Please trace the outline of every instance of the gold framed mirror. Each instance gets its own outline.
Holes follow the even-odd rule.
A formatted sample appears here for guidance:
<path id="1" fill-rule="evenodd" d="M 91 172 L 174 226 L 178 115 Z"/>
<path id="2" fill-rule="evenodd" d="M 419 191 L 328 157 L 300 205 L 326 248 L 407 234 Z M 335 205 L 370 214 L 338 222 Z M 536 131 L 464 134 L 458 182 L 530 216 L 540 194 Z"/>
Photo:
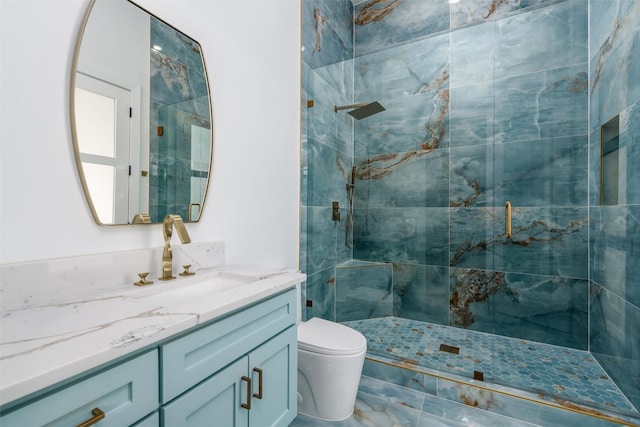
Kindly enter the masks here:
<path id="1" fill-rule="evenodd" d="M 71 129 L 77 167 L 87 201 L 95 221 L 102 225 L 118 225 L 138 223 L 161 223 L 166 214 L 178 214 L 187 222 L 199 221 L 210 181 L 213 155 L 213 119 L 209 86 L 205 63 L 200 44 L 184 33 L 129 0 L 91 0 L 78 36 L 71 75 L 70 94 Z"/>

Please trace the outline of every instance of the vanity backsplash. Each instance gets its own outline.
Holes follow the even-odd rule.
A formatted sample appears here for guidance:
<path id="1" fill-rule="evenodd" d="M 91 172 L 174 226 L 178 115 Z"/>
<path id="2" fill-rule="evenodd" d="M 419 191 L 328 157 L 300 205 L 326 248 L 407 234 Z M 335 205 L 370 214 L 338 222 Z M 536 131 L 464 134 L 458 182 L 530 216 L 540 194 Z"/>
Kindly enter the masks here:
<path id="1" fill-rule="evenodd" d="M 139 280 L 138 273 L 149 272 L 148 279 L 157 283 L 162 267 L 162 247 L 152 248 L 64 258 L 0 265 L 0 311 L 4 311 L 40 305 L 77 296 L 99 293 L 110 288 L 130 285 Z M 174 270 L 181 272 L 183 265 L 191 265 L 190 270 L 196 272 L 201 269 L 221 267 L 225 265 L 225 251 L 224 242 L 215 241 L 211 242 L 196 242 L 185 245 L 172 245 Z"/>

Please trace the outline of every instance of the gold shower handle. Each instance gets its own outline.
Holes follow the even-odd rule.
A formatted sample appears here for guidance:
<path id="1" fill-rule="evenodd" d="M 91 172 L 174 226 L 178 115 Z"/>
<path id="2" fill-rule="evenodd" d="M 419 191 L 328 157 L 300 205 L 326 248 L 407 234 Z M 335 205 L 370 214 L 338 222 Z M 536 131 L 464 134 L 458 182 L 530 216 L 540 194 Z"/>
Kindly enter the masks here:
<path id="1" fill-rule="evenodd" d="M 512 234 L 512 208 L 511 203 L 507 200 L 505 207 L 505 234 L 507 238 L 511 238 Z"/>

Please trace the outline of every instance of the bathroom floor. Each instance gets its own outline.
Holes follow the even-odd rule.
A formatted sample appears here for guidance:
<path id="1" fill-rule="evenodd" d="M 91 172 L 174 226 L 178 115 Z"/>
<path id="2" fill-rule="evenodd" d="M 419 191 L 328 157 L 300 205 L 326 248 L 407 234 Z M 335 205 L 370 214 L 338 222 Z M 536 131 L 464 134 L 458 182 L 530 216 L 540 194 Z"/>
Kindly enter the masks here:
<path id="1" fill-rule="evenodd" d="M 602 368 L 588 352 L 512 338 L 396 317 L 381 318 L 343 322 L 347 325 L 361 332 L 368 340 L 368 353 L 380 355 L 422 366 L 470 377 L 477 371 L 484 373 L 484 380 L 559 397 L 565 399 L 589 402 L 606 407 L 631 411 L 635 410 Z M 374 408 L 376 403 L 370 403 L 372 398 L 365 389 L 359 401 L 360 408 L 366 412 Z M 440 349 L 441 344 L 459 348 L 458 355 Z"/>
<path id="2" fill-rule="evenodd" d="M 480 426 L 500 427 L 505 426 L 532 426 L 536 425 L 468 406 L 421 392 L 413 390 L 368 377 L 362 376 L 353 415 L 344 421 L 335 422 L 323 421 L 299 414 L 289 427 L 382 427 L 403 426 L 407 427 Z"/>

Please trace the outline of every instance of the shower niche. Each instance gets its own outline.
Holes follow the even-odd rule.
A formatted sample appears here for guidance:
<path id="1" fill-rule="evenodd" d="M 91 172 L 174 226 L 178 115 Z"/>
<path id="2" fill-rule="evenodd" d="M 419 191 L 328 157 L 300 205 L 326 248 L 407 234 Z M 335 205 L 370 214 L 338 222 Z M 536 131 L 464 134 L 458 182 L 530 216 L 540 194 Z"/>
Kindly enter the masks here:
<path id="1" fill-rule="evenodd" d="M 619 143 L 619 115 L 606 122 L 601 128 L 601 150 L 600 203 L 602 205 L 616 205 L 625 203 L 625 199 L 624 186 L 620 182 L 619 176 L 626 177 L 626 165 L 624 161 L 627 157 L 620 151 L 622 150 Z"/>

